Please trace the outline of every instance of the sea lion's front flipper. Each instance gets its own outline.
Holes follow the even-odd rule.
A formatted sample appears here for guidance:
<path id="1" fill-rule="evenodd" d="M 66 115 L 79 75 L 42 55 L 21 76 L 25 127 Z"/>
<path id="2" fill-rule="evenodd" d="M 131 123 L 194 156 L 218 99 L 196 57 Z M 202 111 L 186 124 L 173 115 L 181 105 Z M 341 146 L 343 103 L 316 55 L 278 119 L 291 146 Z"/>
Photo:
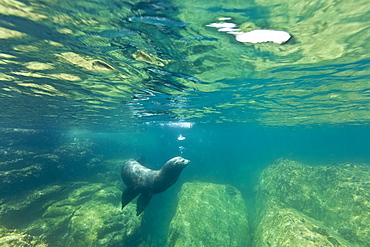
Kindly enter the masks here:
<path id="1" fill-rule="evenodd" d="M 131 187 L 126 188 L 123 192 L 122 197 L 121 201 L 122 199 L 122 209 L 130 202 L 140 193 L 138 192 Z"/>
<path id="2" fill-rule="evenodd" d="M 139 197 L 137 203 L 137 216 L 139 216 L 147 206 L 149 203 L 152 197 L 152 194 L 144 193 L 142 193 Z"/>
<path id="3" fill-rule="evenodd" d="M 140 157 L 137 161 L 138 163 L 144 166 L 146 166 L 146 162 L 147 164 L 145 157 Z"/>

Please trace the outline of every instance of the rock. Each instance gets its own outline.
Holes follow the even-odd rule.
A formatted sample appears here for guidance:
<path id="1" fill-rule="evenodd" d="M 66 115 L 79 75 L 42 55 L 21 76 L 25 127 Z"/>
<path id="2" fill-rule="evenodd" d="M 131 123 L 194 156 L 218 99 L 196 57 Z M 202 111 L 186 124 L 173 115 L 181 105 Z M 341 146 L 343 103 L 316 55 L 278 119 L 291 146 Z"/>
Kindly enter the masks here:
<path id="1" fill-rule="evenodd" d="M 184 184 L 179 195 L 179 201 L 176 213 L 171 222 L 167 243 L 167 247 L 192 246 L 196 247 L 203 246 L 249 246 L 250 240 L 250 232 L 247 217 L 246 207 L 239 191 L 231 185 L 220 185 L 208 183 L 194 182 Z"/>
<path id="2" fill-rule="evenodd" d="M 31 223 L 26 229 L 27 232 L 39 236 L 52 246 L 133 246 L 137 246 L 141 240 L 140 236 L 142 217 L 136 217 L 136 207 L 133 203 L 123 210 L 120 207 L 120 197 L 122 192 L 115 187 L 100 183 L 85 183 L 80 185 L 69 191 L 65 198 L 45 206 L 44 214 L 38 219 Z"/>
<path id="3" fill-rule="evenodd" d="M 45 209 L 45 205 L 52 203 L 60 199 L 60 195 L 66 192 L 67 187 L 58 185 L 53 185 L 49 186 L 44 186 L 34 190 L 30 191 L 20 191 L 16 194 L 7 197 L 3 197 L 0 201 L 1 206 L 0 209 L 0 222 L 8 227 L 15 228 L 20 228 L 30 223 L 39 217 L 41 217 Z"/>
<path id="4" fill-rule="evenodd" d="M 135 242 L 135 237 L 139 237 L 138 232 L 141 222 L 141 218 L 136 217 L 135 205 L 131 204 L 127 209 L 122 210 L 118 207 L 113 205 L 95 201 L 89 201 L 75 211 L 69 223 L 70 234 L 67 239 L 65 246 L 113 246 L 111 247 L 120 246 L 127 246 L 123 244 L 125 243 L 130 246 L 134 246 Z"/>
<path id="5" fill-rule="evenodd" d="M 261 221 L 259 223 L 255 233 L 254 246 L 259 247 L 282 246 L 306 247 L 313 246 L 311 247 L 322 246 L 333 246 L 337 247 L 342 246 L 353 246 L 329 228 L 325 226 L 320 222 L 296 210 L 285 205 L 278 200 L 271 200 L 264 206 L 265 210 L 263 212 Z"/>
<path id="6" fill-rule="evenodd" d="M 62 139 L 62 135 L 61 132 L 45 131 L 33 129 L 7 128 L 1 128 L 0 131 L 1 138 L 0 139 L 0 146 L 2 146 L 6 149 L 11 149 L 18 154 L 22 153 L 37 152 L 48 150 L 49 151 L 58 146 L 58 145 Z M 2 157 L 0 157 L 0 161 L 2 161 Z"/>
<path id="7" fill-rule="evenodd" d="M 33 164 L 35 165 L 30 165 L 26 167 L 18 169 L 14 169 L 7 171 L 0 171 L 0 189 L 2 194 L 9 194 L 11 193 L 19 190 L 19 187 L 23 187 L 27 184 L 31 184 L 36 180 L 42 176 L 42 167 L 37 164 Z"/>
<path id="8" fill-rule="evenodd" d="M 45 154 L 42 150 L 31 151 L 16 149 L 12 146 L 8 147 L 0 147 L 0 154 L 4 154 L 0 158 L 0 194 L 7 195 L 15 193 L 21 188 L 34 188 L 41 185 L 49 184 L 53 182 L 71 178 L 75 178 L 82 176 L 86 177 L 86 174 L 92 175 L 95 173 L 106 170 L 101 160 L 93 151 L 94 143 L 86 139 L 81 139 L 75 138 L 72 142 L 58 147 Z"/>
<path id="9" fill-rule="evenodd" d="M 0 226 L 0 246 L 5 247 L 26 247 L 24 246 L 31 247 L 46 247 L 47 245 L 42 241 L 36 237 L 21 232 L 17 230 L 11 230 L 6 228 L 2 226 Z"/>
<path id="10" fill-rule="evenodd" d="M 327 246 L 337 246 L 346 245 L 345 241 L 349 242 L 348 246 L 366 246 L 370 241 L 370 213 L 370 192 L 369 188 L 370 180 L 370 166 L 363 164 L 344 164 L 329 166 L 309 166 L 296 162 L 288 160 L 279 160 L 278 162 L 267 169 L 262 173 L 257 191 L 258 199 L 257 207 L 260 220 L 258 233 L 255 239 L 261 239 L 268 233 L 260 229 L 264 224 L 268 224 L 269 218 L 274 211 L 280 211 L 280 218 L 284 212 L 300 212 L 298 213 L 289 213 L 295 217 L 300 217 L 299 214 L 318 222 L 320 224 L 312 224 L 307 220 L 298 224 L 307 224 L 306 229 L 316 229 L 320 228 L 319 234 L 325 237 L 329 240 L 329 236 L 335 238 L 341 244 L 334 245 L 333 243 Z M 279 233 L 275 230 L 276 234 L 283 235 L 284 228 L 281 228 Z M 339 236 L 332 233 L 334 230 Z M 276 202 L 275 206 L 271 201 Z"/>
<path id="11" fill-rule="evenodd" d="M 66 163 L 66 166 L 74 166 L 77 164 L 83 164 L 87 163 L 91 160 L 90 159 L 94 158 L 93 152 L 89 146 L 74 142 L 75 143 L 70 143 L 66 145 L 63 145 L 54 150 L 54 154 L 58 155 L 60 158 L 60 162 L 62 163 Z"/>

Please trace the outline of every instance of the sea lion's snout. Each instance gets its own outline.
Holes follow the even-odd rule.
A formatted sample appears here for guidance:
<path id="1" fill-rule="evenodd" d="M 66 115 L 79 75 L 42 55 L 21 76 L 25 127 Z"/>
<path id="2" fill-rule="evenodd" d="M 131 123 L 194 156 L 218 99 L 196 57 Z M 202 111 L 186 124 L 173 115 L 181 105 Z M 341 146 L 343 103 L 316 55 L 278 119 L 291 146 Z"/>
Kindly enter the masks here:
<path id="1" fill-rule="evenodd" d="M 182 157 L 182 162 L 184 165 L 188 165 L 190 162 L 191 161 L 183 158 Z"/>

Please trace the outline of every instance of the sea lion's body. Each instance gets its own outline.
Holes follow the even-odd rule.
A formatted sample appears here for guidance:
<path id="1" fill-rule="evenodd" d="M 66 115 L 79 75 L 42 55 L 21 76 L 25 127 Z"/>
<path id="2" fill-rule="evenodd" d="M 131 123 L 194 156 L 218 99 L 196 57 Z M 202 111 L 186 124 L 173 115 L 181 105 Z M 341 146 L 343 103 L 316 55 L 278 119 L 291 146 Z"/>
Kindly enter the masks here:
<path id="1" fill-rule="evenodd" d="M 180 157 L 175 157 L 170 160 L 159 170 L 152 170 L 145 167 L 135 160 L 131 159 L 129 160 L 122 166 L 121 175 L 123 181 L 127 186 L 122 195 L 122 209 L 131 201 L 140 194 L 137 204 L 137 215 L 140 215 L 142 211 L 146 208 L 153 194 L 157 194 L 166 190 L 174 184 L 177 180 L 182 171 L 190 161 Z"/>

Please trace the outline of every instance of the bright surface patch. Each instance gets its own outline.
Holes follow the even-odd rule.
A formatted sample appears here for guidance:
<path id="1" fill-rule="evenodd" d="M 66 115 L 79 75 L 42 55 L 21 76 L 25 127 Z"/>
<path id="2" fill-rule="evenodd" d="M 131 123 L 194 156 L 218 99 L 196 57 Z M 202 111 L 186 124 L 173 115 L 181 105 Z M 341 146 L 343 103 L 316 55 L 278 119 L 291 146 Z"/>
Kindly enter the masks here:
<path id="1" fill-rule="evenodd" d="M 205 26 L 211 27 L 222 28 L 231 28 L 236 27 L 236 24 L 234 23 L 222 22 L 224 23 L 212 23 Z"/>
<path id="2" fill-rule="evenodd" d="M 284 43 L 290 39 L 291 35 L 287 32 L 283 31 L 258 29 L 247 32 L 240 32 L 240 29 L 237 28 L 237 24 L 230 22 L 219 22 L 215 23 L 211 23 L 205 26 L 211 27 L 218 28 L 218 31 L 225 32 L 236 35 L 236 40 L 240 42 L 256 43 L 271 42 L 275 43 L 280 44 Z M 219 18 L 219 20 L 224 20 L 223 18 Z"/>
<path id="3" fill-rule="evenodd" d="M 241 29 L 237 29 L 226 27 L 218 29 L 218 31 L 231 33 L 232 32 L 239 32 L 240 30 Z"/>
<path id="4" fill-rule="evenodd" d="M 222 17 L 218 18 L 218 20 L 230 20 L 233 18 L 229 17 Z"/>
<path id="5" fill-rule="evenodd" d="M 265 30 L 259 29 L 261 30 L 255 30 L 247 32 L 242 32 L 236 35 L 236 40 L 240 42 L 258 43 L 267 42 L 272 42 L 280 44 L 284 43 L 290 39 L 291 35 L 287 32 L 283 31 L 271 30 Z"/>

